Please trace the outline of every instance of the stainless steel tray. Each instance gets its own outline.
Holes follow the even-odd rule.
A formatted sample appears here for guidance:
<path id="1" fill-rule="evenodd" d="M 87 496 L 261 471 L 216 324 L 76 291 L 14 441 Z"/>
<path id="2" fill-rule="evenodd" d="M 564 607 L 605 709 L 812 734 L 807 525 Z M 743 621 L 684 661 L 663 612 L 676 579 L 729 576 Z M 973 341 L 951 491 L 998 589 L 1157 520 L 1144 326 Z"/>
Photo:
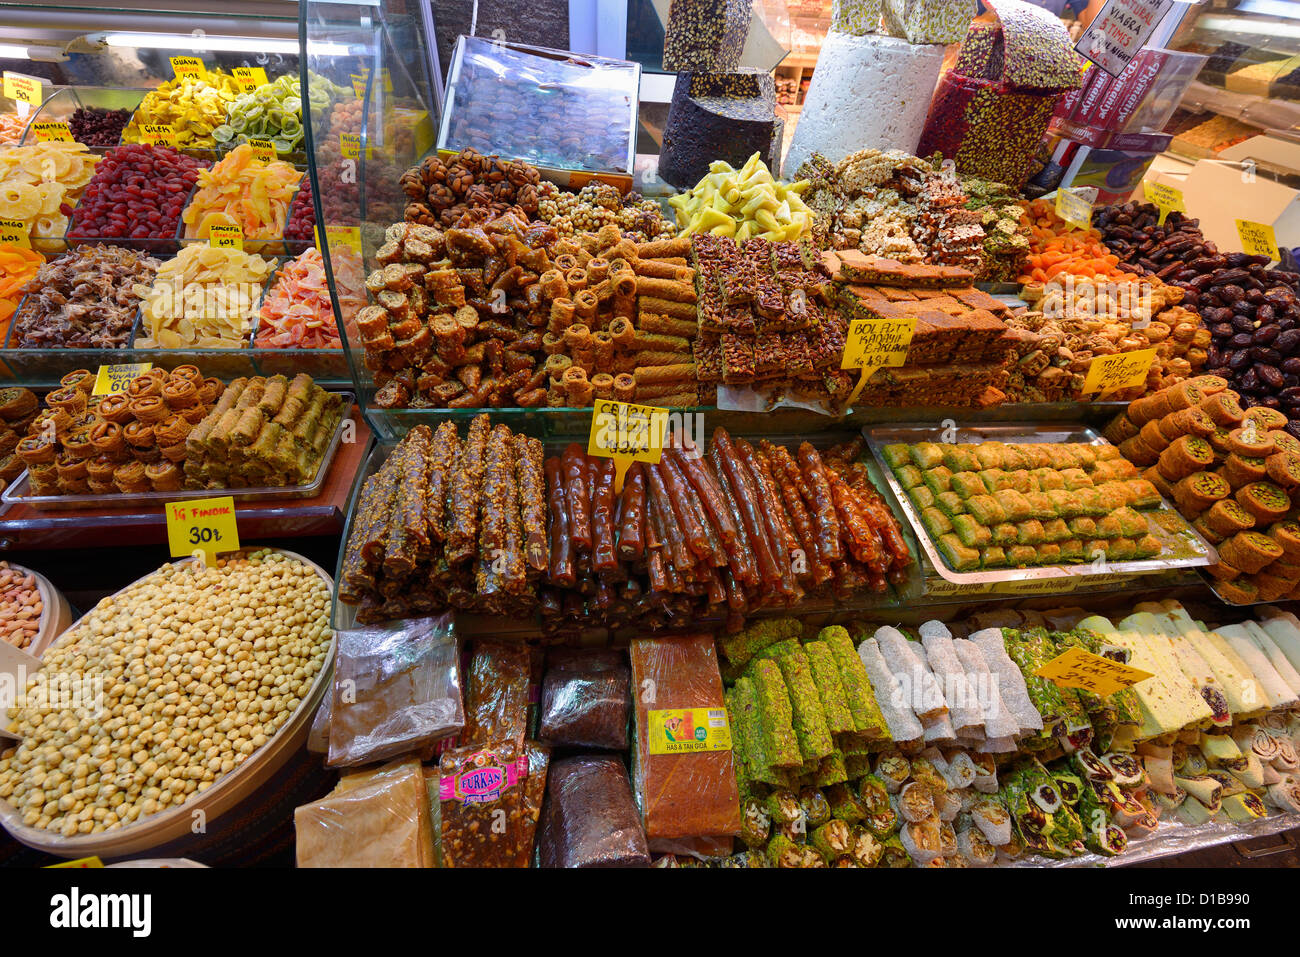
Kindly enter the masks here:
<path id="1" fill-rule="evenodd" d="M 293 486 L 229 489 L 207 489 L 125 494 L 35 496 L 30 494 L 29 474 L 26 470 L 0 495 L 0 511 L 18 502 L 43 511 L 124 507 L 134 505 L 160 505 L 174 501 L 230 496 L 240 502 L 311 498 L 319 494 L 324 484 L 355 402 L 355 395 L 350 392 L 342 392 L 344 413 L 337 424 L 311 483 Z"/>
<path id="2" fill-rule="evenodd" d="M 876 459 L 896 509 L 905 515 L 926 555 L 940 576 L 954 584 L 973 585 L 1053 579 L 1070 580 L 1104 575 L 1153 573 L 1172 569 L 1205 566 L 1219 561 L 1216 550 L 1197 534 L 1167 501 L 1145 513 L 1164 512 L 1177 518 L 1183 530 L 1171 533 L 1152 521 L 1149 532 L 1167 549 L 1175 547 L 1183 553 L 1180 557 L 1106 562 L 1104 569 L 1094 570 L 1092 563 L 960 572 L 950 569 L 939 553 L 912 502 L 885 461 L 882 449 L 886 444 L 936 441 L 946 424 L 922 423 L 864 427 L 863 436 Z M 1110 444 L 1090 427 L 1047 422 L 1031 423 L 960 426 L 957 441 L 962 444 L 989 441 L 1025 443 L 1084 443 L 1098 445 Z"/>

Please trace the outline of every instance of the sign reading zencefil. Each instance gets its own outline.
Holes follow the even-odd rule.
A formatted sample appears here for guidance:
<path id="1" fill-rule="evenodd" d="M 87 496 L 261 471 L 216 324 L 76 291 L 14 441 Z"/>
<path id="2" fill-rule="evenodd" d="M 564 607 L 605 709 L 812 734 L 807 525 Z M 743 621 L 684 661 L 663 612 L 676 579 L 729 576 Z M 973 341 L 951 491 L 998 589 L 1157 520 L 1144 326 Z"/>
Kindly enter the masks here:
<path id="1" fill-rule="evenodd" d="M 1113 77 L 1118 77 L 1142 48 L 1159 23 L 1174 4 L 1174 0 L 1108 0 L 1080 37 L 1075 47 L 1078 52 Z"/>

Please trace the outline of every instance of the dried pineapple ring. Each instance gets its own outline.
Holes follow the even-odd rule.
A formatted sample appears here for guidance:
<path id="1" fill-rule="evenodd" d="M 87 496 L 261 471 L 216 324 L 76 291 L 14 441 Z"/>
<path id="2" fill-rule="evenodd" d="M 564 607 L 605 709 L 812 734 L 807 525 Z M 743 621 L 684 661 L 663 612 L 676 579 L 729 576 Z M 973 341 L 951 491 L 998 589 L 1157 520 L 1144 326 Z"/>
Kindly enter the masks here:
<path id="1" fill-rule="evenodd" d="M 37 218 L 32 231 L 33 235 L 45 238 L 55 238 L 64 236 L 67 229 L 68 217 L 60 214 L 52 216 L 41 216 Z"/>
<path id="2" fill-rule="evenodd" d="M 59 183 L 43 183 L 36 187 L 40 194 L 41 198 L 39 213 L 47 216 L 51 216 L 58 213 L 64 200 L 65 190 Z"/>
<path id="3" fill-rule="evenodd" d="M 40 211 L 42 197 L 37 188 L 29 184 L 9 182 L 0 186 L 0 217 L 25 220 L 29 219 Z"/>

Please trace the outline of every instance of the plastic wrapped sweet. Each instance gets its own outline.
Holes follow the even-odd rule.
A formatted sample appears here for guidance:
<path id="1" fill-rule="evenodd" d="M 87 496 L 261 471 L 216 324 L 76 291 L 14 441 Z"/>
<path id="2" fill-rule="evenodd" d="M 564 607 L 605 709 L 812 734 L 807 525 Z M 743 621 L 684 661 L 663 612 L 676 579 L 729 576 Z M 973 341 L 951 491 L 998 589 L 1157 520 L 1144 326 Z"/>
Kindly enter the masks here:
<path id="1" fill-rule="evenodd" d="M 549 771 L 546 799 L 537 836 L 540 866 L 546 868 L 626 867 L 649 866 L 650 860 L 646 838 L 633 801 L 627 771 L 618 757 L 581 756 L 554 762 Z"/>
<path id="2" fill-rule="evenodd" d="M 522 748 L 508 738 L 488 741 L 486 747 L 468 746 L 443 753 L 439 761 L 440 776 L 441 851 L 443 866 L 450 868 L 479 867 L 514 867 L 519 859 L 524 834 L 521 777 L 526 771 Z"/>
<path id="3" fill-rule="evenodd" d="M 547 655 L 547 668 L 542 684 L 539 737 L 554 745 L 626 750 L 630 700 L 630 673 L 624 653 L 616 650 L 553 649 Z"/>
<path id="4" fill-rule="evenodd" d="M 246 143 L 253 138 L 270 140 L 279 155 L 301 150 L 304 131 L 301 116 L 301 99 L 298 79 L 294 75 L 284 74 L 272 82 L 258 87 L 251 92 L 242 93 L 229 104 L 225 122 L 213 130 L 213 138 L 218 146 L 223 148 Z"/>
<path id="5" fill-rule="evenodd" d="M 457 734 L 464 728 L 464 709 L 461 696 L 460 645 L 450 614 L 433 618 L 419 618 L 339 632 L 331 722 L 328 764 L 335 767 L 368 764 L 411 752 L 425 752 L 438 740 Z"/>
<path id="6" fill-rule="evenodd" d="M 367 772 L 344 776 L 332 793 L 316 802 L 294 809 L 297 866 L 301 868 L 432 868 L 434 857 L 429 800 L 420 762 L 410 760 Z"/>
<path id="7" fill-rule="evenodd" d="M 527 713 L 531 667 L 528 647 L 520 642 L 488 640 L 475 641 L 466 688 L 466 717 L 463 740 L 467 744 L 484 746 L 489 740 L 508 739 L 521 746 L 527 730 Z"/>
<path id="8" fill-rule="evenodd" d="M 706 70 L 722 72 L 734 71 L 739 65 L 752 17 L 752 0 L 672 0 L 666 25 L 663 58 L 663 69 L 672 72 Z"/>
<path id="9" fill-rule="evenodd" d="M 713 637 L 706 634 L 632 640 L 630 647 L 633 687 L 652 689 L 653 694 L 636 694 L 636 791 L 648 838 L 665 838 L 738 835 L 741 829 L 738 789 L 729 734 L 724 749 L 709 730 L 726 726 L 726 712 Z M 704 731 L 710 750 L 695 750 L 692 742 L 682 749 L 683 738 L 698 743 Z"/>

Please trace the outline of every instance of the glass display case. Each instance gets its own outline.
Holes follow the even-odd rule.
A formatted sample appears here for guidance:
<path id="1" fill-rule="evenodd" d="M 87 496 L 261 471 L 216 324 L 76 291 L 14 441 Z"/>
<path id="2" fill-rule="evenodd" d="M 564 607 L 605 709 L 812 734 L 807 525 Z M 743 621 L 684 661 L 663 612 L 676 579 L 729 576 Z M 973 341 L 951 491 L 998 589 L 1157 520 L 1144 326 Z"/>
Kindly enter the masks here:
<path id="1" fill-rule="evenodd" d="M 8 29 L 41 40 L 28 62 L 4 61 L 6 68 L 41 80 L 41 97 L 15 127 L 20 169 L 6 178 L 17 184 L 0 199 L 0 217 L 27 220 L 30 245 L 50 262 L 108 245 L 129 249 L 149 266 L 115 295 L 119 314 L 111 337 L 93 332 L 98 307 L 92 298 L 58 305 L 75 271 L 71 264 L 54 276 L 50 295 L 30 294 L 17 302 L 0 338 L 0 380 L 37 387 L 54 386 L 69 370 L 143 361 L 167 368 L 190 363 L 221 377 L 306 372 L 324 386 L 352 387 L 354 379 L 335 317 L 356 312 L 360 266 L 328 268 L 313 247 L 318 217 L 307 132 L 314 115 L 321 137 L 329 117 L 361 114 L 384 21 L 376 16 L 362 29 L 361 3 L 347 17 L 361 33 L 347 43 L 316 38 L 309 53 L 339 66 L 328 75 L 306 67 L 297 3 L 190 5 L 187 11 L 148 13 L 107 9 L 94 0 L 86 5 L 10 4 L 3 13 Z M 215 245 L 213 226 L 235 226 L 246 259 L 227 254 L 242 270 L 215 264 L 224 255 L 193 248 Z M 160 332 L 148 300 L 169 292 L 173 303 Z M 345 278 L 352 292 L 337 296 L 328 290 L 331 274 Z M 41 206 L 28 216 L 33 190 Z"/>

